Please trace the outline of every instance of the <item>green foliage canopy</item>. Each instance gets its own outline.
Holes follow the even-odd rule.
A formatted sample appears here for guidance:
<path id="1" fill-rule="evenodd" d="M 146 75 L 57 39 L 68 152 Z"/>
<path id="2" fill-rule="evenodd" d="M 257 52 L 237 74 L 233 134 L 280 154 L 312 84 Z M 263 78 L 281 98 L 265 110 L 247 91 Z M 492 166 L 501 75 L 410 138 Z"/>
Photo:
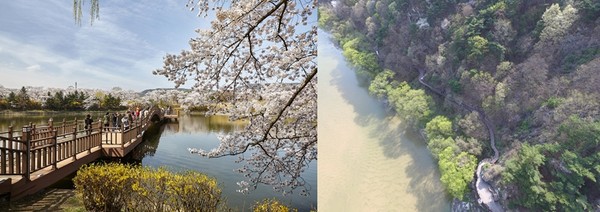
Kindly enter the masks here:
<path id="1" fill-rule="evenodd" d="M 382 72 L 378 73 L 373 80 L 372 80 L 368 90 L 373 95 L 374 95 L 379 98 L 383 98 L 387 96 L 388 92 L 392 90 L 394 87 L 398 86 L 398 82 L 394 80 L 394 72 L 388 69 L 387 69 Z"/>
<path id="2" fill-rule="evenodd" d="M 434 118 L 426 124 L 425 130 L 426 134 L 430 139 L 437 138 L 442 138 L 449 137 L 454 135 L 452 128 L 452 123 L 449 119 L 444 116 L 437 116 Z"/>
<path id="3" fill-rule="evenodd" d="M 426 94 L 424 90 L 420 89 L 413 89 L 405 82 L 401 82 L 398 87 L 394 88 L 388 92 L 390 102 L 393 106 L 397 113 L 401 115 L 406 120 L 410 122 L 417 122 L 426 120 L 430 116 L 432 112 L 430 106 L 433 102 L 432 98 Z"/>
<path id="4" fill-rule="evenodd" d="M 465 199 L 464 198 L 464 194 L 466 194 L 468 190 L 468 183 L 472 181 L 477 164 L 477 160 L 474 156 L 469 154 L 465 152 L 461 152 L 460 154 L 456 155 L 453 148 L 449 147 L 442 151 L 438 154 L 439 162 L 438 162 L 441 174 L 441 179 L 442 183 L 446 186 L 446 189 L 450 195 L 461 200 Z"/>

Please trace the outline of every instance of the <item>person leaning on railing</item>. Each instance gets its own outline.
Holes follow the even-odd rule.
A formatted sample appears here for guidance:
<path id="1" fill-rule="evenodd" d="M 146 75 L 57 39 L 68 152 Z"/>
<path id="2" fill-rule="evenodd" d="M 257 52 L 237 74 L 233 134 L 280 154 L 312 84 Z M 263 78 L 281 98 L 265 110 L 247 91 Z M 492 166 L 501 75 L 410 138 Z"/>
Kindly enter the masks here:
<path id="1" fill-rule="evenodd" d="M 125 130 L 129 129 L 129 121 L 128 116 L 123 116 L 122 121 L 121 119 L 123 126 L 123 130 Z"/>
<path id="2" fill-rule="evenodd" d="M 90 115 L 91 114 L 87 114 L 87 115 L 84 121 L 85 125 L 86 132 L 88 135 L 91 134 L 92 130 L 92 126 L 93 120 Z"/>
<path id="3" fill-rule="evenodd" d="M 103 124 L 106 130 L 108 130 L 110 121 L 110 117 L 109 112 L 106 112 L 106 113 L 103 118 Z"/>

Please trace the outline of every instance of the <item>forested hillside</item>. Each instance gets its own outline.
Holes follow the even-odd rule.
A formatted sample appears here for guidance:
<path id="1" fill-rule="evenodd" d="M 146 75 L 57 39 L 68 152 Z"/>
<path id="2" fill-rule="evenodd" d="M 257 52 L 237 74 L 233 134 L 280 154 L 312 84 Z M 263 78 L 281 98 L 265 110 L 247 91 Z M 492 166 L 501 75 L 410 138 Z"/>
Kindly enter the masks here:
<path id="1" fill-rule="evenodd" d="M 358 74 L 372 94 L 386 102 L 415 127 L 424 129 L 432 155 L 438 160 L 442 180 L 451 196 L 464 201 L 476 202 L 477 196 L 473 191 L 474 172 L 477 161 L 494 156 L 488 132 L 493 131 L 500 158 L 496 163 L 484 167 L 484 180 L 488 181 L 497 192 L 497 199 L 505 208 L 538 210 L 581 211 L 600 210 L 600 0 L 568 0 L 562 1 L 540 0 L 427 0 L 342 0 L 338 1 L 320 1 L 319 25 L 331 32 L 340 45 L 348 61 L 356 66 Z M 420 72 L 424 82 L 430 85 L 442 95 L 432 92 L 419 83 Z M 488 131 L 481 115 L 488 120 L 492 130 Z"/>

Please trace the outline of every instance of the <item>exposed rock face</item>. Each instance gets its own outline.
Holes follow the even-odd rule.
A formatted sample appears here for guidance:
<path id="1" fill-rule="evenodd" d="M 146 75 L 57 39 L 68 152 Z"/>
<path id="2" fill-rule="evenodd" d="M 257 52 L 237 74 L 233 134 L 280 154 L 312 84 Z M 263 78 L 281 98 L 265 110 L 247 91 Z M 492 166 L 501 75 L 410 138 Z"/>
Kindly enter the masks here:
<path id="1" fill-rule="evenodd" d="M 469 211 L 473 211 L 477 208 L 473 207 L 473 204 L 469 202 L 464 202 L 457 199 L 454 199 L 452 203 L 452 212 L 460 212 Z"/>

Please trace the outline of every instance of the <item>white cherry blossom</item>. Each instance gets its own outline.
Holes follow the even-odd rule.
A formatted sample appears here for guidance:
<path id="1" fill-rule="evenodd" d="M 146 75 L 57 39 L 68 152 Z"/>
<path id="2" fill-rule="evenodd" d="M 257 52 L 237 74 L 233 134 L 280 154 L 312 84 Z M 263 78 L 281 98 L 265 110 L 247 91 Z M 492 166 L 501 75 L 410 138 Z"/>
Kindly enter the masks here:
<path id="1" fill-rule="evenodd" d="M 305 193 L 308 187 L 300 175 L 313 160 L 317 159 L 317 66 L 316 62 L 317 48 L 316 7 L 316 0 L 274 0 L 270 1 L 258 0 L 235 0 L 231 1 L 213 0 L 189 0 L 187 6 L 201 17 L 216 17 L 211 22 L 211 29 L 198 29 L 196 38 L 190 39 L 190 49 L 175 55 L 168 54 L 164 58 L 164 67 L 153 72 L 174 82 L 177 88 L 190 80 L 194 82 L 191 92 L 181 103 L 201 102 L 210 106 L 209 115 L 217 113 L 228 114 L 232 120 L 246 119 L 250 122 L 243 131 L 220 135 L 220 145 L 213 150 L 190 149 L 190 152 L 209 157 L 238 156 L 243 164 L 237 171 L 247 177 L 249 181 L 239 182 L 242 193 L 251 190 L 258 184 L 266 184 L 283 193 L 296 192 Z"/>

